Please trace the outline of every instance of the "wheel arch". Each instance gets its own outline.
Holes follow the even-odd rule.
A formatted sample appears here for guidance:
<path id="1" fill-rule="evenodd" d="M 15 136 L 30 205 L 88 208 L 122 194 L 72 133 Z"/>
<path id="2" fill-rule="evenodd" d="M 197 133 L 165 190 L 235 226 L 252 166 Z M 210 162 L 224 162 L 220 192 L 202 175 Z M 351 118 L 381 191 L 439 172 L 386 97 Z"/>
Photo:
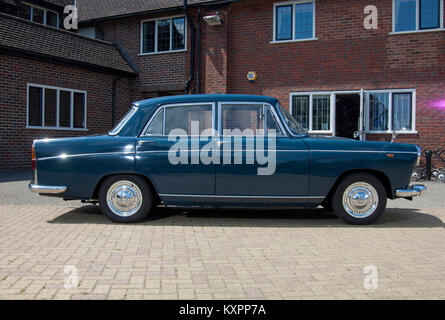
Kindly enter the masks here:
<path id="1" fill-rule="evenodd" d="M 326 197 L 325 201 L 331 201 L 332 197 L 332 196 L 337 188 L 344 179 L 348 176 L 352 174 L 359 173 L 366 173 L 371 175 L 377 178 L 383 185 L 385 189 L 387 196 L 387 198 L 392 199 L 393 197 L 392 186 L 390 181 L 388 177 L 384 172 L 376 170 L 370 169 L 354 169 L 343 172 L 339 177 L 338 177 L 334 184 L 331 188 L 327 196 Z"/>
<path id="2" fill-rule="evenodd" d="M 147 183 L 151 189 L 155 198 L 155 200 L 160 201 L 160 199 L 159 194 L 150 178 L 144 175 L 133 173 L 123 172 L 121 173 L 115 173 L 106 175 L 102 177 L 96 185 L 92 194 L 91 199 L 96 200 L 98 199 L 98 195 L 100 187 L 104 181 L 108 178 L 113 176 L 124 175 L 137 176 L 143 178 Z"/>

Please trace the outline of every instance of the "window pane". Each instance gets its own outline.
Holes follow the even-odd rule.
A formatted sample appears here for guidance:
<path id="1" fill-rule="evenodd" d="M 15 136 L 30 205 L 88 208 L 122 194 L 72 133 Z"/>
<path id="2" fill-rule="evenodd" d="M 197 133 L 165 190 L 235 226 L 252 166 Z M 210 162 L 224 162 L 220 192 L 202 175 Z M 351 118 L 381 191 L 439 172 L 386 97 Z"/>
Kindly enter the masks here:
<path id="1" fill-rule="evenodd" d="M 173 46 L 172 50 L 180 50 L 185 49 L 185 18 L 175 18 L 177 19 L 173 19 Z"/>
<path id="2" fill-rule="evenodd" d="M 70 106 L 71 100 L 71 93 L 67 91 L 60 91 L 59 106 L 59 126 L 62 127 L 70 127 L 71 125 L 70 121 L 71 117 L 71 110 Z"/>
<path id="3" fill-rule="evenodd" d="M 295 35 L 295 39 L 305 39 L 313 37 L 313 3 L 303 3 L 301 4 L 296 4 L 295 11 L 296 18 Z"/>
<path id="4" fill-rule="evenodd" d="M 420 29 L 425 29 L 440 28 L 440 0 L 420 0 Z"/>
<path id="5" fill-rule="evenodd" d="M 31 20 L 31 9 L 30 7 L 26 5 L 22 5 L 19 10 L 19 17 L 29 20 Z"/>
<path id="6" fill-rule="evenodd" d="M 162 135 L 163 133 L 163 126 L 164 116 L 164 112 L 165 111 L 161 110 L 156 117 L 152 122 L 149 127 L 146 133 L 144 134 L 151 135 Z"/>
<path id="7" fill-rule="evenodd" d="M 278 6 L 276 9 L 276 40 L 291 40 L 292 38 L 292 5 L 288 5 L 286 6 Z"/>
<path id="8" fill-rule="evenodd" d="M 74 92 L 73 111 L 73 122 L 74 128 L 85 128 L 85 99 L 85 95 L 84 93 L 80 93 Z"/>
<path id="9" fill-rule="evenodd" d="M 373 93 L 369 95 L 369 131 L 388 131 L 389 101 L 389 93 Z"/>
<path id="10" fill-rule="evenodd" d="M 412 121 L 412 93 L 398 93 L 393 95 L 393 130 L 399 131 L 410 130 L 413 128 L 411 127 Z"/>
<path id="11" fill-rule="evenodd" d="M 274 130 L 274 133 L 277 135 L 282 134 L 282 132 L 274 116 L 269 107 L 267 107 L 266 110 L 266 117 L 267 121 L 266 124 L 268 134 L 273 133 L 270 131 Z"/>
<path id="12" fill-rule="evenodd" d="M 44 10 L 34 7 L 33 8 L 33 19 L 32 21 L 39 23 L 44 23 Z"/>
<path id="13" fill-rule="evenodd" d="M 188 135 L 195 134 L 201 134 L 204 130 L 212 128 L 212 105 L 207 105 L 205 106 L 198 106 L 176 107 L 172 107 L 166 108 L 165 113 L 165 134 L 168 135 L 172 130 L 177 129 L 182 129 L 186 131 Z M 197 132 L 192 132 L 192 122 L 198 122 L 199 125 L 196 129 Z"/>
<path id="14" fill-rule="evenodd" d="M 330 95 L 313 95 L 313 126 L 312 130 L 317 131 L 325 131 L 330 130 Z"/>
<path id="15" fill-rule="evenodd" d="M 293 96 L 292 103 L 292 116 L 302 125 L 305 130 L 309 130 L 309 109 L 310 105 L 309 100 L 309 96 Z"/>
<path id="16" fill-rule="evenodd" d="M 50 127 L 56 127 L 57 125 L 56 121 L 57 111 L 57 91 L 53 89 L 45 89 L 45 126 Z"/>
<path id="17" fill-rule="evenodd" d="M 248 129 L 252 130 L 250 135 L 256 135 L 258 129 L 263 129 L 263 105 L 235 105 L 228 104 L 223 106 L 222 123 L 223 134 L 225 130 L 233 130 L 238 129 L 242 131 Z"/>
<path id="18" fill-rule="evenodd" d="M 46 13 L 46 24 L 49 26 L 57 27 L 58 23 L 58 15 L 55 13 L 48 11 Z"/>
<path id="19" fill-rule="evenodd" d="M 408 31 L 416 29 L 416 0 L 395 0 L 395 31 Z"/>
<path id="20" fill-rule="evenodd" d="M 143 53 L 150 53 L 155 51 L 155 24 L 154 20 L 149 22 L 144 22 L 143 25 Z"/>
<path id="21" fill-rule="evenodd" d="M 170 49 L 170 20 L 160 20 L 162 21 L 158 21 L 158 51 L 169 51 Z"/>
<path id="22" fill-rule="evenodd" d="M 43 94 L 42 92 L 42 88 L 33 87 L 29 87 L 29 95 L 28 99 L 29 109 L 28 119 L 29 126 L 42 126 L 42 98 Z"/>

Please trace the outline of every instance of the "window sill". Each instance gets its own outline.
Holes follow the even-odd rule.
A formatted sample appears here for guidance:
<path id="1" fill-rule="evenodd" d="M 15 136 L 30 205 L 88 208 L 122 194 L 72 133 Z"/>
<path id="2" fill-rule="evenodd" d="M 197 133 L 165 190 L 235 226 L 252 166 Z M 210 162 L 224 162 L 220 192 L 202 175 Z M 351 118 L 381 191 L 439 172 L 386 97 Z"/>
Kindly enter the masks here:
<path id="1" fill-rule="evenodd" d="M 315 41 L 319 39 L 317 38 L 309 38 L 307 39 L 302 39 L 288 40 L 284 40 L 280 41 L 276 40 L 275 41 L 271 41 L 270 44 L 276 44 L 289 43 L 298 42 Z"/>
<path id="2" fill-rule="evenodd" d="M 445 28 L 436 28 L 438 29 L 434 29 L 418 30 L 404 31 L 396 32 L 392 32 L 388 34 L 392 35 L 411 34 L 416 33 L 435 32 L 445 31 Z"/>
<path id="3" fill-rule="evenodd" d="M 399 135 L 407 134 L 410 135 L 414 135 L 418 134 L 418 131 L 396 131 L 395 133 Z M 371 132 L 366 132 L 366 134 L 383 134 L 390 135 L 394 133 L 391 131 L 377 131 L 373 132 L 369 131 Z"/>
<path id="4" fill-rule="evenodd" d="M 26 129 L 39 130 L 48 130 L 65 131 L 76 131 L 87 132 L 90 130 L 83 128 L 70 128 L 52 127 L 43 127 L 31 126 L 27 126 Z"/>
<path id="5" fill-rule="evenodd" d="M 159 52 L 145 53 L 140 53 L 137 55 L 141 56 L 145 56 L 156 55 L 164 54 L 177 53 L 186 52 L 187 50 L 188 49 L 184 49 L 182 50 L 166 51 Z"/>

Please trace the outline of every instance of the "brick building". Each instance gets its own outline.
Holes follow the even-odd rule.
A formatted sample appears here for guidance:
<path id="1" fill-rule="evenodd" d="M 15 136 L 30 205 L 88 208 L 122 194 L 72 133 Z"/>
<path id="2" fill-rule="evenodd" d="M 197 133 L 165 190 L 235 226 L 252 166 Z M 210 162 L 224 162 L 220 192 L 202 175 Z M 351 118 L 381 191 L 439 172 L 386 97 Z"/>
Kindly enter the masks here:
<path id="1" fill-rule="evenodd" d="M 274 95 L 311 133 L 350 137 L 358 130 L 362 140 L 390 140 L 394 131 L 398 133 L 397 142 L 415 143 L 427 149 L 445 149 L 445 57 L 444 0 L 376 0 L 372 2 L 359 0 L 314 0 L 294 1 L 252 0 L 189 0 L 186 9 L 182 0 L 147 1 L 143 0 L 77 0 L 80 23 L 79 33 L 114 48 L 137 76 L 132 78 L 128 72 L 121 80 L 116 105 L 116 110 L 125 110 L 130 101 L 157 96 L 184 93 L 233 93 Z M 26 91 L 16 89 L 16 117 L 22 119 L 14 125 L 29 137 L 47 135 L 103 133 L 111 127 L 112 83 L 117 76 L 97 71 L 93 74 L 81 74 L 77 84 L 94 88 L 103 85 L 105 90 L 98 90 L 97 97 L 102 103 L 93 100 L 95 93 L 88 93 L 88 118 L 88 132 L 73 132 L 33 131 L 23 124 L 23 111 L 26 110 Z M 34 77 L 39 77 L 41 67 L 48 82 L 53 76 L 43 68 L 48 62 L 34 61 Z M 371 12 L 376 14 L 370 21 L 374 28 L 365 28 L 364 21 Z M 22 165 L 15 156 L 10 154 L 9 166 Z M 248 81 L 247 75 L 251 71 L 257 75 L 256 81 Z M 365 14 L 365 7 L 371 4 L 375 7 Z M 3 135 L 7 130 L 2 123 L 0 129 Z M 98 117 L 107 117 L 108 121 L 97 121 Z M 10 135 L 10 145 L 18 139 Z M 86 72 L 74 68 L 71 72 Z M 22 140 L 24 148 L 30 143 Z M 99 125 L 90 127 L 96 120 Z M 5 144 L 2 137 L 0 148 Z M 24 74 L 30 69 L 22 68 Z M 104 76 L 107 81 L 97 79 Z M 109 60 L 102 56 L 101 61 Z"/>

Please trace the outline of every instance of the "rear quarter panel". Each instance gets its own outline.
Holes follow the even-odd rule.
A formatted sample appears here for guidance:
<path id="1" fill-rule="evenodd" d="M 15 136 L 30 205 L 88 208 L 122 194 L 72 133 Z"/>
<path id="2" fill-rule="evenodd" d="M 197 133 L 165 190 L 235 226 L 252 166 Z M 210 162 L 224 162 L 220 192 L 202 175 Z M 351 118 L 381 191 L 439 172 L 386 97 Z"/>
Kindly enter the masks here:
<path id="1" fill-rule="evenodd" d="M 134 173 L 134 161 L 135 139 L 131 137 L 107 136 L 101 136 L 99 137 L 91 137 L 49 140 L 39 140 L 35 142 L 37 161 L 37 183 L 43 185 L 62 185 L 68 187 L 67 192 L 61 196 L 70 199 L 83 199 L 87 200 L 91 199 L 95 188 L 101 179 L 106 176 L 111 174 Z"/>

